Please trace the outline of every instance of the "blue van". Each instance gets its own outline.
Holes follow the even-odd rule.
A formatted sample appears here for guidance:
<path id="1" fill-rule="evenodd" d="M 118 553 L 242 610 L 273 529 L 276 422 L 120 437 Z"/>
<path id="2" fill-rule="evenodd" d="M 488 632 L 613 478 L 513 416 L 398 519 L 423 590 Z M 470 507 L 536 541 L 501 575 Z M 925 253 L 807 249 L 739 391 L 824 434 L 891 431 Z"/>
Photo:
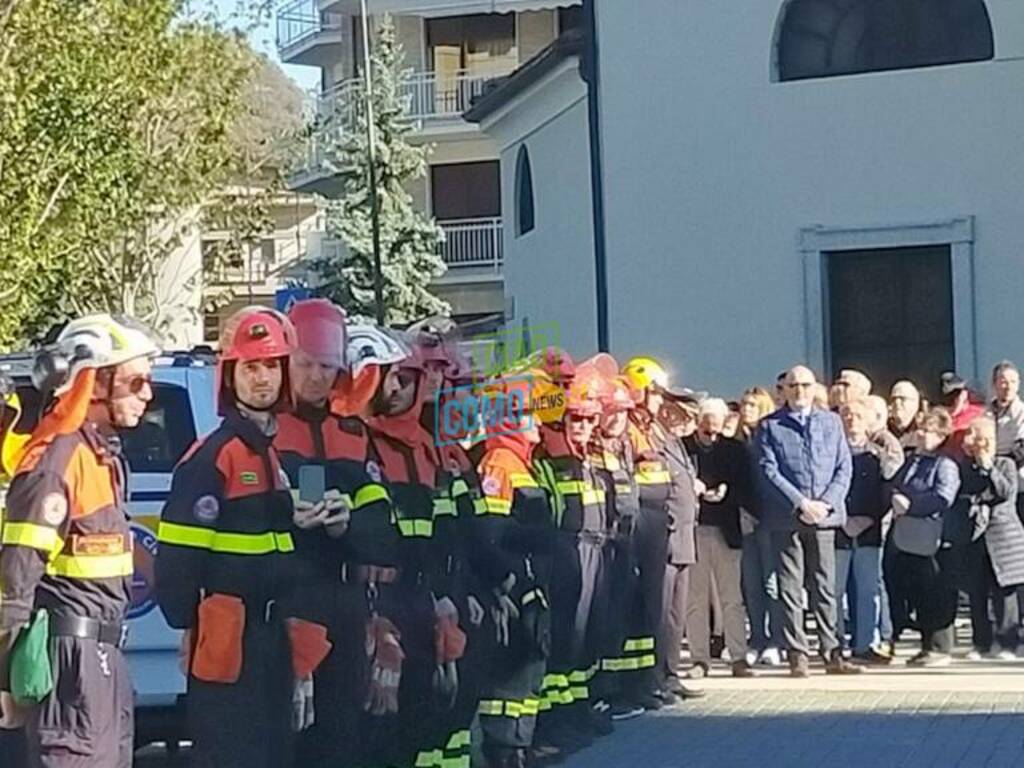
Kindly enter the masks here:
<path id="1" fill-rule="evenodd" d="M 185 680 L 179 668 L 180 632 L 169 627 L 154 600 L 154 563 L 157 546 L 156 535 L 161 511 L 170 489 L 172 472 L 180 458 L 196 439 L 208 434 L 218 426 L 214 391 L 215 377 L 214 356 L 208 352 L 198 351 L 163 356 L 154 363 L 154 398 L 140 426 L 122 433 L 123 449 L 131 470 L 129 481 L 129 510 L 134 541 L 135 570 L 132 585 L 132 601 L 128 616 L 129 632 L 125 653 L 132 671 L 136 710 L 136 741 L 139 746 L 156 741 L 166 741 L 172 746 L 185 738 L 183 711 L 180 702 L 185 690 Z M 0 356 L 0 371 L 14 382 L 24 410 L 16 430 L 29 432 L 38 418 L 39 396 L 30 383 L 32 356 L 23 354 Z"/>

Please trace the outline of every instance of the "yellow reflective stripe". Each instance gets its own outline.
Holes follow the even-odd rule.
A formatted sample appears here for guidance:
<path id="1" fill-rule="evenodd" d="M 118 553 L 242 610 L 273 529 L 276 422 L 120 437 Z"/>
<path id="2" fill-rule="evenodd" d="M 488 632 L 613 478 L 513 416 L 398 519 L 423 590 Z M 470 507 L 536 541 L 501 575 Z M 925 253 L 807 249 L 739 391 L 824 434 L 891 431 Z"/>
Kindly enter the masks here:
<path id="1" fill-rule="evenodd" d="M 548 674 L 543 677 L 542 688 L 545 690 L 554 687 L 568 687 L 570 683 L 570 680 L 568 676 L 559 674 Z"/>
<path id="2" fill-rule="evenodd" d="M 46 573 L 51 576 L 57 576 L 80 579 L 96 579 L 121 577 L 133 575 L 134 569 L 133 556 L 131 552 L 125 552 L 114 555 L 94 556 L 57 555 L 46 567 Z"/>
<path id="3" fill-rule="evenodd" d="M 464 729 L 456 732 L 451 735 L 446 745 L 445 750 L 453 750 L 462 748 L 470 745 L 471 741 L 471 731 L 468 729 Z"/>
<path id="4" fill-rule="evenodd" d="M 455 502 L 451 499 L 442 497 L 433 499 L 433 514 L 435 517 L 448 516 L 456 516 L 456 507 Z"/>
<path id="5" fill-rule="evenodd" d="M 554 706 L 563 705 L 569 705 L 573 704 L 575 700 L 569 688 L 563 690 L 553 689 L 545 693 L 542 701 L 547 703 L 548 706 L 544 709 L 549 709 Z"/>
<path id="6" fill-rule="evenodd" d="M 355 494 L 353 501 L 352 508 L 357 509 L 379 501 L 390 501 L 390 497 L 386 488 L 378 484 L 369 484 L 361 487 Z"/>
<path id="7" fill-rule="evenodd" d="M 574 702 L 581 701 L 589 699 L 589 688 L 585 686 L 579 686 L 570 688 L 570 695 Z"/>
<path id="8" fill-rule="evenodd" d="M 0 544 L 16 546 L 22 546 L 46 552 L 53 556 L 63 548 L 63 541 L 55 528 L 27 522 L 7 522 L 2 525 L 2 537 L 0 537 Z"/>
<path id="9" fill-rule="evenodd" d="M 482 716 L 500 716 L 503 711 L 503 702 L 496 700 L 481 700 L 478 705 L 478 714 Z"/>
<path id="10" fill-rule="evenodd" d="M 642 656 L 637 659 L 638 664 L 637 669 L 644 669 L 654 667 L 656 663 L 656 659 L 655 655 L 651 654 Z"/>
<path id="11" fill-rule="evenodd" d="M 510 515 L 512 507 L 512 500 L 488 496 L 483 499 L 483 513 L 477 507 L 476 514 Z"/>
<path id="12" fill-rule="evenodd" d="M 653 637 L 645 637 L 625 640 L 624 652 L 628 653 L 630 652 L 654 650 L 655 645 L 655 641 Z"/>
<path id="13" fill-rule="evenodd" d="M 628 484 L 616 484 L 615 489 L 616 493 L 623 494 L 627 494 L 632 492 L 632 486 Z"/>
<path id="14" fill-rule="evenodd" d="M 585 670 L 572 671 L 568 677 L 568 681 L 571 683 L 585 683 L 590 681 L 596 674 L 598 670 L 598 665 L 596 664 Z"/>
<path id="15" fill-rule="evenodd" d="M 451 758 L 444 757 L 440 762 L 441 768 L 470 768 L 471 762 L 471 756 L 467 754 Z"/>
<path id="16" fill-rule="evenodd" d="M 527 473 L 509 473 L 509 479 L 510 483 L 513 488 L 519 488 L 530 487 L 535 488 L 539 487 L 533 476 Z"/>
<path id="17" fill-rule="evenodd" d="M 534 716 L 538 714 L 541 708 L 541 700 L 536 698 L 530 698 L 520 701 L 482 700 L 478 706 L 478 714 L 485 716 L 505 716 L 517 719 L 526 716 Z"/>
<path id="18" fill-rule="evenodd" d="M 452 497 L 459 497 L 469 493 L 469 487 L 465 480 L 460 478 L 453 481 L 450 489 Z"/>
<path id="19" fill-rule="evenodd" d="M 589 487 L 584 481 L 578 480 L 564 480 L 556 483 L 557 490 L 562 493 L 568 495 L 577 495 L 582 493 Z"/>
<path id="20" fill-rule="evenodd" d="M 606 495 L 604 490 L 591 488 L 584 491 L 582 495 L 582 501 L 584 505 L 604 504 Z"/>
<path id="21" fill-rule="evenodd" d="M 207 550 L 217 553 L 247 555 L 262 555 L 278 552 L 288 553 L 294 551 L 294 543 L 290 532 L 267 532 L 256 534 L 233 533 L 217 531 L 212 529 L 161 521 L 158 530 L 158 542 Z"/>
<path id="22" fill-rule="evenodd" d="M 415 763 L 415 768 L 433 768 L 441 763 L 443 759 L 443 751 L 439 749 L 427 751 L 420 751 L 417 755 Z"/>
<path id="23" fill-rule="evenodd" d="M 473 500 L 474 512 L 477 515 L 483 515 L 488 513 L 487 499 L 483 498 L 476 498 Z M 509 510 L 511 507 L 511 502 L 509 502 Z"/>
<path id="24" fill-rule="evenodd" d="M 398 524 L 399 530 L 402 536 L 409 538 L 427 538 L 432 537 L 434 525 L 432 520 L 422 519 L 399 519 Z"/>
<path id="25" fill-rule="evenodd" d="M 638 484 L 646 485 L 661 484 L 671 484 L 671 478 L 670 473 L 666 470 L 642 470 L 636 472 L 636 480 Z"/>

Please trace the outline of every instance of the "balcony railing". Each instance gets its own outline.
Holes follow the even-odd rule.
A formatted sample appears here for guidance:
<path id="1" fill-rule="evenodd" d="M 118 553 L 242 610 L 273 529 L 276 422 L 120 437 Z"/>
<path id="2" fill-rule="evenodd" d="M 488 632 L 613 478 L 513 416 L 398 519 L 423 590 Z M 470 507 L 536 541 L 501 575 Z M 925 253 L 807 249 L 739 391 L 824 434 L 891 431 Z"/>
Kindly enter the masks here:
<path id="1" fill-rule="evenodd" d="M 500 268 L 503 260 L 502 223 L 501 218 L 486 218 L 439 221 L 439 226 L 445 231 L 445 242 L 441 245 L 440 254 L 449 269 L 467 267 L 491 267 L 497 272 Z"/>
<path id="2" fill-rule="evenodd" d="M 317 0 L 296 0 L 280 10 L 277 15 L 277 45 L 279 50 L 287 48 L 326 30 L 341 30 L 345 17 L 339 14 L 320 13 Z"/>
<path id="3" fill-rule="evenodd" d="M 508 72 L 482 72 L 474 70 L 460 70 L 452 73 L 424 72 L 411 72 L 404 76 L 402 82 L 403 95 L 408 99 L 408 113 L 410 118 L 417 121 L 432 119 L 443 119 L 458 118 L 471 107 L 473 99 L 483 93 L 487 82 Z"/>

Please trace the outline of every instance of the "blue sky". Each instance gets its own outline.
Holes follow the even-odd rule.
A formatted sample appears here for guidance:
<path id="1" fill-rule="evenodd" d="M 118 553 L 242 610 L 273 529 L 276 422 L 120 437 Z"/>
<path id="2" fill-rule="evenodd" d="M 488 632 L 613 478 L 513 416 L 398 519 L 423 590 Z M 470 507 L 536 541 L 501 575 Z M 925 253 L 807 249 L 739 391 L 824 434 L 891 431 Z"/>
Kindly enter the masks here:
<path id="1" fill-rule="evenodd" d="M 277 52 L 275 41 L 275 21 L 271 19 L 266 21 L 262 28 L 255 30 L 250 36 L 250 40 L 254 48 L 265 53 L 274 61 L 281 65 Z M 318 90 L 320 85 L 320 69 L 313 67 L 282 65 L 282 69 L 305 90 Z M 225 20 L 231 19 L 240 6 L 250 5 L 244 0 L 200 0 L 192 4 L 201 7 L 208 7 L 215 11 L 219 17 Z M 275 5 L 279 7 L 283 4 L 282 0 L 276 0 Z"/>

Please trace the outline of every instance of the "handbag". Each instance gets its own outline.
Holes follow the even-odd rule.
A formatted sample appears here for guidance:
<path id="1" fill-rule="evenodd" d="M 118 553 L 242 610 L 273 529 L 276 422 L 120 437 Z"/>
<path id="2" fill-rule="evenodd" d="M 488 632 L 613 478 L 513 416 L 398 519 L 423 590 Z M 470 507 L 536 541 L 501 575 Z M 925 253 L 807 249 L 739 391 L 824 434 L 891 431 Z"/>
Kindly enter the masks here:
<path id="1" fill-rule="evenodd" d="M 895 547 L 900 551 L 908 554 L 925 557 L 932 557 L 937 553 L 941 545 L 943 526 L 943 521 L 941 517 L 917 517 L 905 514 L 896 519 L 892 527 L 891 533 Z"/>

